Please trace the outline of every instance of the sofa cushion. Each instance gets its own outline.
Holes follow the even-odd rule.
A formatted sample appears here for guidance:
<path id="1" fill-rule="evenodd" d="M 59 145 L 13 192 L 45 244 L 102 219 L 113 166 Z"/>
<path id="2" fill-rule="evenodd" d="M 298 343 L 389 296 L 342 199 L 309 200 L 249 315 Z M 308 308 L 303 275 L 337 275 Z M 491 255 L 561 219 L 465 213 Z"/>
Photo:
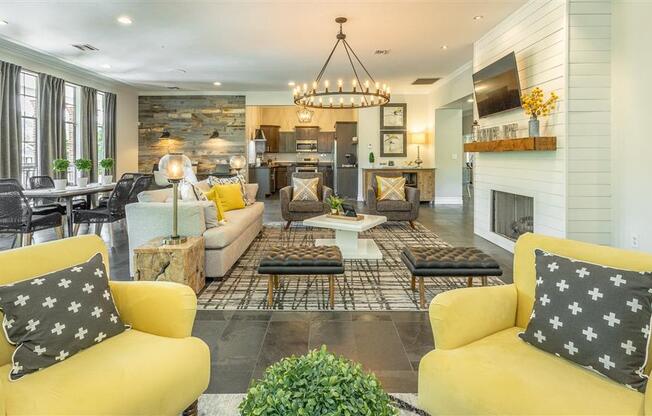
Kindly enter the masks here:
<path id="1" fill-rule="evenodd" d="M 139 202 L 166 202 L 167 199 L 172 197 L 172 188 L 167 188 L 163 189 L 160 189 L 140 192 L 137 196 Z"/>
<path id="2" fill-rule="evenodd" d="M 229 211 L 225 213 L 225 222 L 218 227 L 206 230 L 203 235 L 205 239 L 205 245 L 207 249 L 220 249 L 227 246 L 237 239 L 243 231 L 262 216 L 264 211 L 264 203 L 257 202 L 242 209 Z"/>
<path id="3" fill-rule="evenodd" d="M 61 363 L 11 383 L 4 377 L 0 377 L 3 401 L 7 414 L 18 415 L 173 415 L 181 413 L 180 404 L 187 406 L 202 394 L 208 383 L 210 367 L 210 355 L 206 344 L 196 338 L 170 338 L 158 336 L 135 330 L 130 330 L 107 340 L 68 359 Z M 4 375 L 8 373 L 10 366 L 6 365 L 0 369 Z"/>
<path id="4" fill-rule="evenodd" d="M 436 349 L 425 355 L 419 363 L 419 404 L 432 414 L 533 415 L 643 415 L 643 394 L 626 388 L 594 372 L 533 347 L 521 341 L 517 335 L 523 328 L 512 327 L 457 349 Z"/>
<path id="5" fill-rule="evenodd" d="M 312 212 L 319 213 L 324 210 L 324 204 L 320 201 L 302 201 L 296 200 L 298 201 L 290 201 L 288 205 L 290 212 Z"/>
<path id="6" fill-rule="evenodd" d="M 97 253 L 87 261 L 64 269 L 0 287 L 0 307 L 4 314 L 3 326 L 5 335 L 10 343 L 17 346 L 12 357 L 13 366 L 9 375 L 10 380 L 17 380 L 24 376 L 62 362 L 83 350 L 94 346 L 124 331 L 125 327 L 114 304 L 101 254 Z"/>
<path id="7" fill-rule="evenodd" d="M 409 202 L 404 200 L 378 200 L 377 203 L 377 212 L 388 212 L 393 211 L 406 212 L 411 211 L 413 205 Z"/>
<path id="8" fill-rule="evenodd" d="M 526 331 L 519 335 L 522 339 L 536 347 L 587 367 L 631 388 L 644 392 L 648 377 L 643 373 L 647 360 L 652 308 L 652 274 L 612 268 L 555 255 L 541 250 L 535 250 L 537 276 L 534 309 Z"/>

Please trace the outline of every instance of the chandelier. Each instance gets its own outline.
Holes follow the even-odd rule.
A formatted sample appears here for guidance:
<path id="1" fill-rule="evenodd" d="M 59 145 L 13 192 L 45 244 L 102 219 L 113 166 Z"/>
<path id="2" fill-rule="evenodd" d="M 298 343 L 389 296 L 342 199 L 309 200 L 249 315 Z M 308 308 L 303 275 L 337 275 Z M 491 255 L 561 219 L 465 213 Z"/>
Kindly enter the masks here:
<path id="1" fill-rule="evenodd" d="M 311 123 L 314 112 L 309 109 L 305 107 L 302 107 L 301 109 L 297 111 L 297 116 L 300 123 Z"/>
<path id="2" fill-rule="evenodd" d="M 346 40 L 346 36 L 342 31 L 342 25 L 348 20 L 343 17 L 339 17 L 334 20 L 340 27 L 336 42 L 319 73 L 310 86 L 306 83 L 301 86 L 297 86 L 293 91 L 293 98 L 296 105 L 305 107 L 329 109 L 348 108 L 359 108 L 380 106 L 390 102 L 390 89 L 387 85 L 376 82 Z M 343 79 L 338 79 L 336 88 L 331 89 L 328 79 L 322 82 L 322 78 L 335 51 L 340 44 L 344 48 L 354 76 L 350 89 L 345 89 Z M 361 82 L 358 69 L 362 70 L 366 76 L 364 83 Z M 356 68 L 355 60 L 360 68 Z"/>

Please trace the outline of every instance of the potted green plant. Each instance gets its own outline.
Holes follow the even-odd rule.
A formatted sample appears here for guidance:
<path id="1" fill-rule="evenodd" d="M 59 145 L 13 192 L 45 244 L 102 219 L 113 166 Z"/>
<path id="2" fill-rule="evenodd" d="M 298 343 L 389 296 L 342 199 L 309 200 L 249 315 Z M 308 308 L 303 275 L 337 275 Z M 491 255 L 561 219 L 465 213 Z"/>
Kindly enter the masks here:
<path id="1" fill-rule="evenodd" d="M 344 202 L 342 198 L 341 198 L 336 195 L 332 195 L 327 198 L 325 202 L 329 205 L 330 209 L 332 215 L 337 215 L 339 212 L 343 202 Z"/>
<path id="2" fill-rule="evenodd" d="M 369 158 L 368 158 L 370 165 L 371 163 L 372 167 L 375 161 L 375 157 L 373 152 L 371 152 L 369 154 Z"/>
<path id="3" fill-rule="evenodd" d="M 105 158 L 100 161 L 100 165 L 103 170 L 103 173 L 101 181 L 102 184 L 110 184 L 112 181 L 113 177 L 111 173 L 114 166 L 114 160 L 111 158 Z"/>
<path id="4" fill-rule="evenodd" d="M 302 356 L 285 358 L 269 367 L 261 380 L 256 381 L 248 391 L 246 396 L 239 406 L 241 416 L 265 415 L 360 415 L 391 416 L 398 415 L 397 409 L 392 405 L 389 395 L 383 391 L 380 383 L 374 374 L 365 373 L 359 364 L 354 363 L 342 357 L 337 357 L 329 352 L 322 346 L 320 350 L 314 350 Z"/>
<path id="5" fill-rule="evenodd" d="M 82 188 L 87 186 L 89 180 L 88 175 L 92 167 L 92 161 L 89 159 L 80 158 L 75 161 L 75 166 L 77 170 L 78 176 L 77 181 L 77 185 Z"/>
<path id="6" fill-rule="evenodd" d="M 64 190 L 67 185 L 67 175 L 70 165 L 69 160 L 65 159 L 54 159 L 53 162 L 53 169 L 55 177 L 54 180 L 55 190 Z"/>

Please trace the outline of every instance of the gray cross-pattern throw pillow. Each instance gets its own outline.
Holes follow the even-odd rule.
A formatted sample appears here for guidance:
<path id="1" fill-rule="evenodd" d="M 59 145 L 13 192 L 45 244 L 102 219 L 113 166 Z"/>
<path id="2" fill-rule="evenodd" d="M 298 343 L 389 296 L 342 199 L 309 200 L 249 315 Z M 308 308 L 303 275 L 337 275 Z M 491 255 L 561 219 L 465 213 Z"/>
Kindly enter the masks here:
<path id="1" fill-rule="evenodd" d="M 519 335 L 522 339 L 536 347 L 584 366 L 628 387 L 643 392 L 648 378 L 643 372 L 647 363 L 652 311 L 652 274 L 648 272 L 627 271 L 584 262 L 536 250 L 536 283 L 534 308 L 526 330 Z"/>
<path id="2" fill-rule="evenodd" d="M 0 308 L 4 314 L 3 327 L 5 335 L 9 343 L 17 346 L 12 358 L 12 368 L 9 375 L 9 380 L 16 380 L 24 376 L 63 361 L 84 349 L 90 347 L 124 331 L 126 327 L 121 320 L 109 288 L 108 279 L 101 255 L 98 253 L 85 263 L 34 278 L 6 285 L 0 287 Z"/>

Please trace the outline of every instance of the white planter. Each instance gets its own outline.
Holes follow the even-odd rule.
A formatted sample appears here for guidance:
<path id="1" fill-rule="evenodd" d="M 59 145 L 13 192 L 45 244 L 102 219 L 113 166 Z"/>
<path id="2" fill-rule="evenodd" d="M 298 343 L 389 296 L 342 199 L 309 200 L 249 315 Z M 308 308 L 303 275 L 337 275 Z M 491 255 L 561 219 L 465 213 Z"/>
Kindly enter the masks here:
<path id="1" fill-rule="evenodd" d="M 112 180 L 113 176 L 111 175 L 103 175 L 102 178 L 102 183 L 103 185 L 107 185 L 112 183 Z"/>
<path id="2" fill-rule="evenodd" d="M 88 183 L 89 178 L 87 177 L 81 177 L 81 176 L 77 178 L 77 183 L 78 187 L 84 188 L 85 187 L 89 184 Z"/>
<path id="3" fill-rule="evenodd" d="M 67 179 L 54 179 L 55 190 L 65 190 L 67 185 Z"/>

